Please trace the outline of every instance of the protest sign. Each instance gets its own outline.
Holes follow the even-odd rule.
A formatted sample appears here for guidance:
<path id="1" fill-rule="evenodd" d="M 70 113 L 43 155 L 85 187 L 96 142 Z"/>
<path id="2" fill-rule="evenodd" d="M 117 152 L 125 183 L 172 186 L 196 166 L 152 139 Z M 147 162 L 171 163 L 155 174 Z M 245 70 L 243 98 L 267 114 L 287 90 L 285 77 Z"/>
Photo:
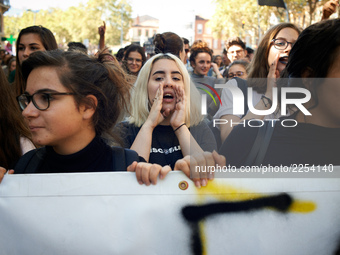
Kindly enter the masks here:
<path id="1" fill-rule="evenodd" d="M 155 186 L 138 185 L 134 173 L 117 173 L 48 174 L 42 175 L 6 175 L 0 186 L 0 255 L 29 254 L 146 254 L 285 254 L 295 255 L 312 254 L 334 254 L 339 245 L 340 237 L 340 178 L 222 178 L 213 180 L 207 186 L 198 190 L 182 172 L 172 172 Z M 340 167 L 335 167 L 333 171 L 340 171 Z"/>

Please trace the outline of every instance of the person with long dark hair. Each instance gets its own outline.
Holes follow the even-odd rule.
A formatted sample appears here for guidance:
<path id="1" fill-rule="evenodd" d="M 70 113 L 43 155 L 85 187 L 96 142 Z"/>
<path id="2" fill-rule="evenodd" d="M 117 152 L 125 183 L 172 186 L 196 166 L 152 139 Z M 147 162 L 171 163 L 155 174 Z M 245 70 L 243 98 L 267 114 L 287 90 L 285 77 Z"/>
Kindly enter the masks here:
<path id="1" fill-rule="evenodd" d="M 340 19 L 320 22 L 312 25 L 302 31 L 290 52 L 286 67 L 277 82 L 281 88 L 300 88 L 310 91 L 310 99 L 302 104 L 303 108 L 296 109 L 292 115 L 283 117 L 274 124 L 266 120 L 264 125 L 272 132 L 271 138 L 257 140 L 257 143 L 266 143 L 267 149 L 260 152 L 264 155 L 256 161 L 256 165 L 287 166 L 294 164 L 322 166 L 340 165 L 339 149 L 340 139 L 340 107 L 338 98 L 340 97 Z M 237 125 L 221 147 L 220 152 L 226 156 L 228 164 L 240 167 L 245 165 L 258 135 L 259 128 L 255 128 L 248 125 Z M 270 78 L 275 78 L 275 68 L 272 68 L 269 75 Z M 290 121 L 290 127 L 281 124 L 285 119 Z M 297 99 L 301 98 L 301 94 L 292 97 Z M 267 81 L 273 83 L 273 79 Z"/>
<path id="2" fill-rule="evenodd" d="M 21 68 L 23 61 L 27 59 L 31 53 L 38 51 L 43 51 L 54 50 L 58 48 L 56 40 L 53 34 L 49 29 L 42 26 L 31 26 L 25 28 L 21 30 L 18 36 L 16 43 L 16 57 L 17 67 L 15 75 L 15 92 L 16 96 L 20 95 L 25 92 L 26 87 L 22 74 Z"/>
<path id="3" fill-rule="evenodd" d="M 171 169 L 168 165 L 164 166 L 148 163 L 134 151 L 117 146 L 111 147 L 120 140 L 115 126 L 120 119 L 122 110 L 126 109 L 130 101 L 130 85 L 126 78 L 126 74 L 117 62 L 112 61 L 107 54 L 101 53 L 96 57 L 91 57 L 79 52 L 55 50 L 35 52 L 22 64 L 22 73 L 27 86 L 25 92 L 16 98 L 18 102 L 32 135 L 32 141 L 41 148 L 29 152 L 20 158 L 14 168 L 8 172 L 17 174 L 26 173 L 58 173 L 81 172 L 126 171 L 136 172 L 137 179 L 142 176 L 145 181 L 145 173 L 141 175 L 142 171 L 146 170 L 153 173 L 146 179 L 145 184 L 156 183 L 158 178 L 158 172 L 163 179 Z M 182 170 L 190 177 L 190 171 L 186 162 L 180 162 L 173 169 Z M 0 167 L 0 182 L 6 172 L 6 168 Z"/>
<path id="4" fill-rule="evenodd" d="M 233 79 L 227 83 L 237 87 L 245 87 L 244 97 L 246 101 L 248 97 L 252 97 L 252 103 L 255 109 L 262 110 L 270 109 L 273 97 L 272 93 L 276 83 L 269 83 L 267 86 L 267 78 L 271 69 L 275 74 L 274 79 L 278 78 L 285 67 L 291 50 L 300 33 L 300 29 L 295 25 L 291 23 L 281 23 L 272 27 L 266 32 L 261 41 L 248 68 L 247 82 L 245 83 L 241 80 Z M 245 109 L 244 115 L 239 115 L 233 114 L 233 98 L 229 90 L 230 89 L 223 89 L 221 97 L 222 104 L 213 119 L 223 119 L 229 123 L 237 123 L 241 121 L 254 118 L 261 119 L 268 118 L 270 119 L 280 117 L 279 111 L 274 114 L 266 116 L 260 116 L 253 114 Z M 222 143 L 226 139 L 234 127 L 229 125 L 219 125 Z M 247 91 L 247 87 L 252 87 L 253 93 L 248 95 Z"/>
<path id="5" fill-rule="evenodd" d="M 96 57 L 91 57 L 79 52 L 56 50 L 52 51 L 41 51 L 32 53 L 30 57 L 22 63 L 22 72 L 24 80 L 27 85 L 25 92 L 16 98 L 29 128 L 33 142 L 41 148 L 31 151 L 20 158 L 14 169 L 14 174 L 27 173 L 94 172 L 99 171 L 126 171 L 129 166 L 131 171 L 135 170 L 141 160 L 135 152 L 118 147 L 110 147 L 120 139 L 113 130 L 120 117 L 121 111 L 127 107 L 129 100 L 129 92 L 130 86 L 127 81 L 125 73 L 118 63 L 107 58 L 107 54 L 101 53 Z M 130 166 L 135 161 L 134 165 Z"/>
<path id="6" fill-rule="evenodd" d="M 9 84 L 5 75 L 1 67 L 0 70 L 0 137 L 0 166 L 7 168 L 13 168 L 20 157 L 28 151 L 35 148 L 31 140 L 31 136 L 30 131 L 24 121 L 21 115 L 19 108 Z"/>
<path id="7" fill-rule="evenodd" d="M 140 46 L 135 44 L 131 44 L 126 50 L 124 57 L 123 64 L 124 67 L 127 73 L 130 75 L 131 82 L 134 82 L 146 60 L 146 57 L 144 48 Z M 132 75 L 133 78 L 131 78 Z"/>

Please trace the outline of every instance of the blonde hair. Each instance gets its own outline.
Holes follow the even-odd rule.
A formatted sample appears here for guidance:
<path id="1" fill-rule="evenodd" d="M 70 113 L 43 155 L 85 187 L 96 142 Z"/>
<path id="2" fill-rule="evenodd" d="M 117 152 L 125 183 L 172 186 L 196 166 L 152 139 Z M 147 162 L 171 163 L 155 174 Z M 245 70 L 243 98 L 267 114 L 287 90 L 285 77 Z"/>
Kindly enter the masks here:
<path id="1" fill-rule="evenodd" d="M 129 123 L 139 127 L 143 125 L 147 119 L 149 115 L 150 110 L 149 106 L 148 91 L 148 84 L 150 76 L 151 71 L 154 63 L 161 59 L 167 59 L 175 61 L 176 64 L 183 77 L 184 90 L 185 92 L 187 105 L 186 106 L 185 122 L 188 127 L 197 125 L 203 120 L 203 116 L 200 113 L 200 100 L 191 100 L 191 98 L 200 98 L 200 94 L 194 84 L 192 84 L 190 80 L 190 76 L 186 68 L 181 60 L 173 54 L 167 53 L 165 54 L 161 53 L 154 56 L 147 61 L 144 65 L 140 71 L 134 86 L 132 93 L 131 111 L 131 115 L 129 119 Z"/>

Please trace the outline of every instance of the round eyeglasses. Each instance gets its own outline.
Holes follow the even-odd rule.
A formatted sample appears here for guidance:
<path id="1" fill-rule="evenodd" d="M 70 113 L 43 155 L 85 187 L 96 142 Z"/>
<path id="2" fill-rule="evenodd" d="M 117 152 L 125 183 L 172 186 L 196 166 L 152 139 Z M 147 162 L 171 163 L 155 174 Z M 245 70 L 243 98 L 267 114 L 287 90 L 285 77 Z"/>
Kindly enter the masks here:
<path id="1" fill-rule="evenodd" d="M 127 57 L 127 62 L 132 63 L 135 61 L 137 63 L 142 63 L 142 59 L 128 58 Z"/>
<path id="2" fill-rule="evenodd" d="M 29 104 L 32 100 L 34 106 L 39 110 L 43 111 L 48 109 L 49 108 L 51 99 L 53 99 L 53 96 L 70 95 L 75 95 L 75 93 L 69 93 L 65 92 L 61 93 L 62 92 L 37 92 L 32 95 L 30 95 L 26 93 L 21 95 L 17 97 L 17 100 L 22 111 L 23 110 L 29 105 Z"/>
<path id="3" fill-rule="evenodd" d="M 234 76 L 240 77 L 244 75 L 244 72 L 240 71 L 238 71 L 234 73 L 228 73 L 228 78 L 231 78 L 236 77 Z"/>
<path id="4" fill-rule="evenodd" d="M 275 48 L 279 50 L 285 50 L 287 48 L 290 43 L 291 45 L 292 48 L 295 42 L 291 43 L 293 42 L 289 42 L 284 39 L 273 39 L 272 42 Z"/>

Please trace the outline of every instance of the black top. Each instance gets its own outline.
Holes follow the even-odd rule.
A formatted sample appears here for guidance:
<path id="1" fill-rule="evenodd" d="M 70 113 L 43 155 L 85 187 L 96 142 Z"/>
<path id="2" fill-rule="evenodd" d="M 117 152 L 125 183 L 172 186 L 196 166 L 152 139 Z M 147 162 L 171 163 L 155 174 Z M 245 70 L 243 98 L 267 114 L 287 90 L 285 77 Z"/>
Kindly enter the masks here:
<path id="1" fill-rule="evenodd" d="M 327 164 L 340 165 L 340 128 L 328 128 L 306 123 L 298 123 L 296 127 L 284 127 L 281 121 L 285 119 L 295 119 L 295 115 L 287 117 L 282 117 L 276 124 L 265 156 L 263 161 L 263 165 L 289 166 L 292 164 L 308 164 L 323 165 Z M 243 166 L 246 159 L 254 143 L 259 128 L 240 125 L 235 127 L 221 147 L 219 152 L 226 157 L 227 164 L 238 167 Z M 285 125 L 289 124 L 286 121 Z"/>
<path id="2" fill-rule="evenodd" d="M 112 148 L 108 145 L 105 142 L 102 138 L 97 136 L 83 149 L 71 155 L 63 155 L 57 154 L 51 146 L 43 147 L 29 152 L 22 156 L 19 161 L 14 170 L 14 174 L 29 173 L 60 173 L 83 172 L 118 171 L 123 169 L 115 169 L 115 164 L 120 162 L 114 162 L 114 156 L 120 151 L 118 147 Z M 138 157 L 135 151 L 135 160 L 138 161 Z M 124 166 L 124 171 L 127 169 Z"/>
<path id="3" fill-rule="evenodd" d="M 166 126 L 158 125 L 154 130 L 152 136 L 152 141 L 149 160 L 149 163 L 156 163 L 164 166 L 169 164 L 173 170 L 176 161 L 184 157 L 183 155 L 176 135 L 171 126 Z M 203 121 L 200 124 L 189 129 L 192 135 L 204 151 L 210 151 L 217 150 L 216 142 L 213 134 L 209 127 Z M 140 128 L 126 122 L 122 122 L 123 127 L 125 143 L 126 148 L 130 148 L 132 145 L 140 129 Z"/>
<path id="4" fill-rule="evenodd" d="M 67 155 L 61 155 L 56 153 L 51 146 L 46 146 L 46 156 L 41 166 L 36 173 L 59 173 L 82 172 L 91 172 L 108 171 L 112 171 L 113 160 L 111 147 L 104 142 L 100 137 L 95 137 L 85 148 L 73 154 Z"/>

